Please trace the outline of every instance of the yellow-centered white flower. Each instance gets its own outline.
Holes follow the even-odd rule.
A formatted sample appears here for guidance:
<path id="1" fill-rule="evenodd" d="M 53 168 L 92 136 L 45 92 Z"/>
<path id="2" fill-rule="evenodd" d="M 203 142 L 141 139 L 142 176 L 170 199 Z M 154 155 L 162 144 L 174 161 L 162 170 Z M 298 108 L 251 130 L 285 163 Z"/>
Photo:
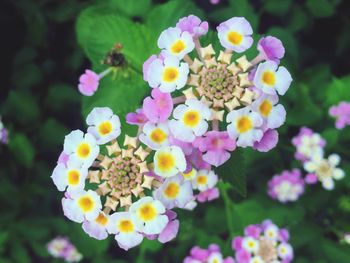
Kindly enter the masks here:
<path id="1" fill-rule="evenodd" d="M 154 150 L 158 150 L 159 149 L 163 146 L 165 146 L 169 145 L 169 131 L 167 122 L 161 123 L 155 123 L 147 122 L 143 127 L 142 132 L 139 137 L 140 141 L 147 145 L 150 148 Z"/>
<path id="2" fill-rule="evenodd" d="M 193 41 L 192 37 L 187 31 L 183 32 L 178 28 L 171 27 L 163 31 L 160 36 L 158 40 L 158 46 L 159 48 L 164 50 L 166 54 L 169 54 L 175 56 L 180 59 L 182 59 L 185 55 L 189 53 L 194 49 L 195 45 Z"/>
<path id="3" fill-rule="evenodd" d="M 160 234 L 166 226 L 169 220 L 167 216 L 164 214 L 166 210 L 163 204 L 159 201 L 152 198 L 148 196 L 149 197 L 144 197 L 139 200 L 131 205 L 129 210 L 132 214 L 136 215 L 136 221 L 142 224 L 142 232 L 148 235 Z"/>
<path id="4" fill-rule="evenodd" d="M 274 95 L 278 93 L 280 95 L 284 95 L 289 88 L 292 81 L 292 77 L 286 68 L 282 66 L 278 67 L 277 63 L 273 61 L 265 61 L 267 62 L 260 63 L 255 74 L 253 82 L 256 87 L 260 89 L 267 94 Z"/>
<path id="5" fill-rule="evenodd" d="M 62 201 L 63 210 L 66 217 L 75 222 L 82 223 L 85 219 L 90 221 L 95 220 L 98 216 L 102 206 L 100 198 L 95 191 L 90 190 L 86 191 L 82 190 L 80 191 L 73 191 L 69 193 L 69 198 L 63 198 Z"/>
<path id="6" fill-rule="evenodd" d="M 201 169 L 197 172 L 196 176 L 192 181 L 192 183 L 193 189 L 197 189 L 202 192 L 203 191 L 213 188 L 217 183 L 218 181 L 218 176 L 213 172 L 215 171 Z"/>
<path id="7" fill-rule="evenodd" d="M 129 212 L 116 212 L 110 216 L 110 219 L 107 225 L 107 229 L 110 234 L 115 234 L 115 238 L 121 248 L 127 250 L 140 244 L 143 240 L 143 236 L 141 233 L 143 228 L 142 223 L 138 220 L 136 214 Z"/>
<path id="8" fill-rule="evenodd" d="M 186 162 L 184 154 L 180 147 L 176 146 L 163 146 L 163 147 L 157 150 L 154 156 L 154 171 L 158 176 L 165 177 L 170 177 L 175 175 L 186 170 Z"/>
<path id="9" fill-rule="evenodd" d="M 244 237 L 242 243 L 242 247 L 249 252 L 252 253 L 256 254 L 258 252 L 259 248 L 259 244 L 258 240 L 257 240 L 252 237 Z"/>
<path id="10" fill-rule="evenodd" d="M 113 112 L 110 108 L 106 107 L 96 107 L 91 111 L 87 117 L 86 121 L 87 125 L 89 125 L 88 129 L 88 133 L 92 134 L 96 139 L 98 144 L 104 144 L 116 138 L 120 135 L 121 131 L 120 125 L 121 127 L 120 121 L 118 116 L 113 114 Z"/>
<path id="11" fill-rule="evenodd" d="M 148 82 L 150 86 L 154 88 L 158 87 L 162 92 L 167 93 L 175 91 L 177 89 L 183 88 L 186 84 L 188 76 L 189 71 L 189 67 L 187 63 L 181 62 L 177 57 L 169 55 L 165 55 L 164 59 L 156 59 L 150 64 L 148 72 Z"/>
<path id="12" fill-rule="evenodd" d="M 88 168 L 82 168 L 82 163 L 75 159 L 76 160 L 72 159 L 67 162 L 67 166 L 61 163 L 57 164 L 57 165 L 53 171 L 51 178 L 59 191 L 65 191 L 67 187 L 67 191 L 83 190 L 85 186 L 85 180 L 87 176 L 88 172 Z"/>
<path id="13" fill-rule="evenodd" d="M 68 154 L 70 159 L 76 160 L 82 163 L 82 167 L 89 168 L 99 154 L 99 147 L 94 136 L 88 133 L 84 134 L 81 130 L 75 130 L 66 136 L 65 135 L 64 146 L 64 153 Z"/>
<path id="14" fill-rule="evenodd" d="M 96 219 L 92 220 L 85 220 L 83 223 L 82 227 L 83 229 L 89 236 L 94 238 L 100 240 L 106 239 L 108 236 L 107 230 L 107 226 L 110 220 L 109 215 L 104 213 L 103 211 L 100 211 Z"/>
<path id="15" fill-rule="evenodd" d="M 173 112 L 174 119 L 169 121 L 169 126 L 170 130 L 176 139 L 187 142 L 193 142 L 197 136 L 202 136 L 208 129 L 208 125 L 207 121 L 211 119 L 211 111 L 207 105 L 200 101 L 196 99 L 189 99 L 183 104 L 177 106 Z"/>
<path id="16" fill-rule="evenodd" d="M 259 113 L 251 112 L 251 110 L 246 107 L 241 109 L 230 112 L 227 116 L 227 122 L 230 123 L 227 127 L 227 130 L 230 137 L 235 140 L 237 139 L 237 146 L 244 147 L 253 146 L 254 142 L 262 140 L 263 133 L 260 128 L 263 124 L 263 120 Z"/>

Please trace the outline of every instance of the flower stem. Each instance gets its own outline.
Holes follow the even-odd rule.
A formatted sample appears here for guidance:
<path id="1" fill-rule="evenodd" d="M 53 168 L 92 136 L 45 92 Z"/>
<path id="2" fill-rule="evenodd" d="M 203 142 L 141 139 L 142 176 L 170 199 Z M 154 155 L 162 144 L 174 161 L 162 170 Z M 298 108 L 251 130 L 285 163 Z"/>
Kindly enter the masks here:
<path id="1" fill-rule="evenodd" d="M 183 103 L 186 101 L 186 97 L 184 96 L 179 96 L 177 97 L 176 97 L 172 99 L 174 104 L 178 104 Z"/>
<path id="2" fill-rule="evenodd" d="M 234 228 L 234 222 L 232 216 L 233 204 L 231 200 L 228 195 L 228 192 L 227 192 L 230 186 L 226 184 L 223 182 L 222 181 L 219 185 L 219 188 L 223 198 L 225 206 L 226 218 L 230 236 L 233 236 L 235 231 Z"/>

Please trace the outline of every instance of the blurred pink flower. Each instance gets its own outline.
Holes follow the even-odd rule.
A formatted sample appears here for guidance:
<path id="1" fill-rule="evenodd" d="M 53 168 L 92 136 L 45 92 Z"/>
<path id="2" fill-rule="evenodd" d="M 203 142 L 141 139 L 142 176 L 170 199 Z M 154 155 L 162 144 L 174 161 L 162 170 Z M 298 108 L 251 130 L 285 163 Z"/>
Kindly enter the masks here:
<path id="1" fill-rule="evenodd" d="M 350 103 L 348 102 L 342 101 L 344 102 L 340 102 L 338 105 L 332 106 L 329 110 L 330 117 L 331 116 L 336 118 L 336 125 L 335 125 L 337 129 L 343 129 L 346 125 L 350 125 Z"/>
<path id="2" fill-rule="evenodd" d="M 214 187 L 214 188 L 209 189 L 199 193 L 196 198 L 198 202 L 202 202 L 201 203 L 208 201 L 211 201 L 218 198 L 220 194 L 218 188 Z"/>
<path id="3" fill-rule="evenodd" d="M 184 17 L 180 19 L 176 25 L 177 28 L 181 29 L 182 32 L 186 32 L 190 33 L 193 37 L 197 38 L 201 36 L 206 34 L 208 31 L 209 26 L 207 21 L 202 22 L 197 16 L 193 15 L 189 15 L 188 17 Z"/>
<path id="4" fill-rule="evenodd" d="M 81 75 L 79 79 L 80 84 L 79 82 L 78 88 L 81 93 L 86 96 L 92 96 L 96 91 L 98 87 L 100 78 L 99 75 L 92 71 L 87 69 L 84 74 Z"/>
<path id="5" fill-rule="evenodd" d="M 159 88 L 156 88 L 152 90 L 151 97 L 150 96 L 144 99 L 143 104 L 143 112 L 148 119 L 153 123 L 166 121 L 171 114 L 171 113 L 173 109 L 173 103 L 171 95 L 168 93 L 164 93 L 159 90 Z"/>
<path id="6" fill-rule="evenodd" d="M 285 51 L 284 47 L 282 43 L 278 38 L 272 36 L 268 36 L 260 39 L 258 43 L 257 49 L 259 50 L 261 55 L 263 59 L 267 60 L 271 60 L 274 61 L 279 64 L 280 59 L 282 59 L 285 53 Z"/>
<path id="7" fill-rule="evenodd" d="M 262 138 L 259 142 L 255 142 L 253 146 L 253 148 L 261 152 L 267 152 L 276 147 L 279 138 L 278 133 L 276 130 L 273 130 L 269 129 L 265 131 Z"/>

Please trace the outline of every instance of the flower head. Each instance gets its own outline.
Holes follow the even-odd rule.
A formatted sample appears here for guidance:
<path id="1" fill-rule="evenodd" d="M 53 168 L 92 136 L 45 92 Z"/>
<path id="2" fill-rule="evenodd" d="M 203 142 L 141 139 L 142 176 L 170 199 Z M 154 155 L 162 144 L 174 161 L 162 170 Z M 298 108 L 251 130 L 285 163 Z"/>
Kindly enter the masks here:
<path id="1" fill-rule="evenodd" d="M 339 155 L 335 154 L 332 154 L 326 159 L 320 156 L 316 156 L 310 160 L 304 163 L 304 169 L 308 172 L 315 175 L 322 184 L 326 190 L 334 190 L 334 180 L 340 180 L 345 176 L 345 172 L 341 169 L 337 167 L 341 160 Z"/>
<path id="2" fill-rule="evenodd" d="M 291 246 L 288 242 L 288 238 L 285 238 L 287 231 L 287 236 L 289 237 L 288 231 L 285 229 L 281 230 L 269 220 L 265 220 L 261 225 L 250 225 L 245 228 L 245 237 L 235 237 L 232 243 L 233 248 L 236 252 L 236 259 L 237 263 L 246 263 L 283 262 L 291 262 L 293 258 L 293 250 Z"/>
<path id="3" fill-rule="evenodd" d="M 85 70 L 85 73 L 80 76 L 79 81 L 80 82 L 78 86 L 79 91 L 84 95 L 87 96 L 91 96 L 96 92 L 99 85 L 99 81 L 100 79 L 99 75 L 94 72 L 90 70 Z"/>
<path id="4" fill-rule="evenodd" d="M 186 161 L 183 153 L 181 149 L 177 146 L 165 146 L 156 151 L 156 152 L 154 156 L 154 170 L 156 174 L 162 177 L 170 177 L 175 175 L 179 173 L 180 172 L 184 172 L 186 168 Z"/>
<path id="5" fill-rule="evenodd" d="M 160 149 L 163 146 L 168 146 L 169 144 L 169 131 L 167 123 L 161 123 L 155 124 L 148 122 L 143 127 L 143 132 L 139 136 L 140 141 L 147 145 L 149 147 L 154 150 Z"/>
<path id="6" fill-rule="evenodd" d="M 263 124 L 263 120 L 261 116 L 257 113 L 252 111 L 248 108 L 242 108 L 242 109 L 235 111 L 230 112 L 227 116 L 227 122 L 231 123 L 227 126 L 228 133 L 231 138 L 235 140 L 237 139 L 237 146 L 245 147 L 249 146 L 253 146 L 254 142 L 262 140 L 263 133 L 260 128 Z"/>
<path id="7" fill-rule="evenodd" d="M 222 23 L 217 27 L 218 33 L 219 38 L 221 45 L 227 49 L 232 50 L 239 53 L 243 52 L 247 49 L 250 48 L 253 42 L 253 38 L 251 36 L 253 32 L 250 24 L 245 18 L 241 17 L 234 17 Z"/>
<path id="8" fill-rule="evenodd" d="M 271 60 L 279 64 L 280 59 L 282 59 L 285 53 L 285 51 L 284 47 L 282 43 L 278 38 L 271 36 L 266 36 L 268 37 L 264 37 L 259 40 L 257 48 L 265 60 Z"/>
<path id="9" fill-rule="evenodd" d="M 273 199 L 277 199 L 280 202 L 284 203 L 291 202 L 295 201 L 300 198 L 304 191 L 304 187 L 305 183 L 302 177 L 301 178 L 301 173 L 299 169 L 295 169 L 291 171 L 284 171 L 279 175 L 275 175 L 268 183 L 268 193 Z"/>
<path id="10" fill-rule="evenodd" d="M 280 95 L 284 95 L 289 88 L 292 81 L 292 77 L 285 67 L 281 66 L 279 68 L 277 63 L 269 60 L 260 64 L 257 69 L 256 73 L 254 77 L 254 85 L 265 93 L 267 94 L 274 95 L 278 93 Z"/>
<path id="11" fill-rule="evenodd" d="M 158 47 L 163 50 L 164 50 L 166 54 L 169 54 L 178 58 L 181 59 L 187 54 L 191 52 L 194 48 L 195 47 L 191 34 L 187 31 L 183 31 L 181 27 L 181 29 L 176 27 L 172 27 L 163 31 L 160 36 L 158 40 Z"/>
<path id="12" fill-rule="evenodd" d="M 83 258 L 82 254 L 80 254 L 76 248 L 70 241 L 67 237 L 63 237 L 59 236 L 51 240 L 47 245 L 47 249 L 50 255 L 51 255 L 56 258 L 61 258 L 65 260 L 67 262 L 79 262 Z"/>
<path id="13" fill-rule="evenodd" d="M 201 136 L 207 131 L 208 127 L 207 121 L 211 118 L 211 111 L 207 105 L 195 99 L 189 99 L 191 100 L 186 100 L 185 104 L 182 104 L 176 107 L 173 113 L 175 120 L 170 120 L 169 125 L 170 129 L 173 134 L 175 138 L 187 142 L 193 142 L 197 136 Z"/>
<path id="14" fill-rule="evenodd" d="M 197 189 L 202 192 L 203 191 L 210 189 L 214 187 L 218 181 L 218 176 L 213 172 L 215 171 L 207 170 L 199 170 L 196 177 L 194 178 L 192 182 L 193 184 L 193 189 Z"/>
<path id="15" fill-rule="evenodd" d="M 106 107 L 99 108 L 94 108 L 89 114 L 86 119 L 87 126 L 89 124 L 88 132 L 95 137 L 98 144 L 104 144 L 110 141 L 116 139 L 120 135 L 121 131 L 120 126 L 121 126 L 120 121 L 118 116 L 113 114 L 113 112 L 110 108 Z"/>
<path id="16" fill-rule="evenodd" d="M 208 22 L 204 21 L 203 23 L 197 16 L 193 15 L 189 15 L 189 16 L 181 18 L 176 25 L 177 28 L 181 29 L 182 32 L 187 32 L 191 34 L 194 38 L 197 38 L 201 36 L 206 34 L 208 31 L 208 26 L 209 28 Z"/>
<path id="17" fill-rule="evenodd" d="M 350 125 L 350 103 L 348 102 L 342 101 L 344 102 L 340 102 L 338 105 L 332 106 L 329 110 L 329 115 L 336 118 L 336 128 L 339 129 L 343 129 L 346 125 Z"/>
<path id="18" fill-rule="evenodd" d="M 159 87 L 160 91 L 167 93 L 175 91 L 177 89 L 182 89 L 186 84 L 187 78 L 189 71 L 188 63 L 182 62 L 175 56 L 170 55 L 166 55 L 164 60 L 159 59 L 155 59 L 149 66 L 148 75 L 148 82 L 150 86 L 154 88 Z"/>
<path id="19" fill-rule="evenodd" d="M 219 246 L 215 244 L 211 244 L 207 249 L 203 249 L 197 246 L 193 247 L 190 252 L 190 255 L 185 258 L 183 262 L 186 263 L 234 263 L 234 261 L 232 257 L 228 257 L 224 259 L 223 254 L 222 256 L 221 250 Z"/>

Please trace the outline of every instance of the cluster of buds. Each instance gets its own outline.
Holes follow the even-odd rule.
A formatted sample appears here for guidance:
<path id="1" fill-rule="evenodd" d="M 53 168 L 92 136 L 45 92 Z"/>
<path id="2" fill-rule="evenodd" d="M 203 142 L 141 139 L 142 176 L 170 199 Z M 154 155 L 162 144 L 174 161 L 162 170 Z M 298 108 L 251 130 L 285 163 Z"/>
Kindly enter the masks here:
<path id="1" fill-rule="evenodd" d="M 261 223 L 263 224 L 254 225 L 250 225 L 245 228 L 243 237 L 241 236 L 235 237 L 232 242 L 232 247 L 235 251 L 236 256 L 235 257 L 237 263 L 270 263 L 281 262 L 288 263 L 293 261 L 293 247 L 288 243 L 289 239 L 289 233 L 287 229 L 281 229 L 270 220 L 266 220 Z"/>
<path id="2" fill-rule="evenodd" d="M 58 236 L 47 244 L 47 249 L 50 255 L 56 258 L 60 258 L 64 260 L 66 262 L 77 262 L 81 261 L 83 257 L 78 251 L 76 248 L 70 241 L 67 237 L 62 237 Z"/>
<path id="3" fill-rule="evenodd" d="M 324 149 L 326 145 L 326 141 L 322 138 L 320 134 L 313 132 L 310 128 L 302 127 L 298 135 L 292 139 L 292 144 L 296 147 L 296 151 L 295 158 L 301 162 L 307 174 L 304 181 L 308 184 L 314 184 L 319 181 L 326 190 L 333 190 L 335 185 L 334 180 L 340 180 L 345 176 L 345 172 L 341 169 L 337 167 L 341 160 L 340 156 L 336 154 L 330 154 L 327 159 L 325 156 Z"/>
<path id="4" fill-rule="evenodd" d="M 179 20 L 176 26 L 164 30 L 159 37 L 158 46 L 161 50 L 160 54 L 151 56 L 143 65 L 143 77 L 152 89 L 151 95 L 144 99 L 142 108 L 127 114 L 126 123 L 139 126 L 136 137 L 126 135 L 121 145 L 119 136 L 121 132 L 119 118 L 108 108 L 94 108 L 85 121 L 89 127 L 86 134 L 78 129 L 66 136 L 63 152 L 53 173 L 52 178 L 59 191 L 67 191 L 62 201 L 64 213 L 71 220 L 82 224 L 83 229 L 92 237 L 103 240 L 110 234 L 114 234 L 119 246 L 126 249 L 136 246 L 145 238 L 167 242 L 176 236 L 179 225 L 174 208 L 192 209 L 200 202 L 210 201 L 220 196 L 216 185 L 219 179 L 213 170 L 227 161 L 236 147 L 252 147 L 263 152 L 274 148 L 278 140 L 277 128 L 284 123 L 286 115 L 284 107 L 278 103 L 279 95 L 284 95 L 293 81 L 289 73 L 278 61 L 284 56 L 284 47 L 279 39 L 272 37 L 263 37 L 258 44 L 258 55 L 249 61 L 245 55 L 237 55 L 250 48 L 253 43 L 251 26 L 247 20 L 241 17 L 232 18 L 217 27 L 218 37 L 224 49 L 216 53 L 211 45 L 202 48 L 199 38 L 208 33 L 208 22 L 202 22 L 197 16 L 190 15 Z M 97 89 L 100 79 L 124 63 L 120 45 L 116 45 L 103 62 L 108 68 L 99 75 L 88 69 L 80 78 L 79 90 L 85 95 L 92 96 Z M 180 95 L 174 97 L 175 91 Z"/>
<path id="5" fill-rule="evenodd" d="M 0 117 L 0 143 L 4 144 L 8 144 L 8 131 L 4 126 L 1 119 L 1 115 Z"/>

